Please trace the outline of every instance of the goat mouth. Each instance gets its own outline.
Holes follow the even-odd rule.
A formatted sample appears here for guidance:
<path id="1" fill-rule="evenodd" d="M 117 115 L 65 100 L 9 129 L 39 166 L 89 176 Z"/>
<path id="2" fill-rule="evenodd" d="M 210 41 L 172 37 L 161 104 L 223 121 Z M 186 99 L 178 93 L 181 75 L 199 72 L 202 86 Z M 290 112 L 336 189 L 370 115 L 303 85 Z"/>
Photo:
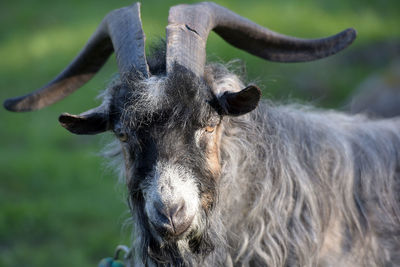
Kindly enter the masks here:
<path id="1" fill-rule="evenodd" d="M 177 229 L 174 225 L 167 227 L 161 227 L 150 221 L 151 227 L 154 229 L 153 234 L 155 235 L 161 240 L 168 242 L 178 241 L 185 238 L 185 237 L 189 235 L 190 230 L 191 226 L 191 223 L 190 223 L 182 228 L 181 229 Z"/>

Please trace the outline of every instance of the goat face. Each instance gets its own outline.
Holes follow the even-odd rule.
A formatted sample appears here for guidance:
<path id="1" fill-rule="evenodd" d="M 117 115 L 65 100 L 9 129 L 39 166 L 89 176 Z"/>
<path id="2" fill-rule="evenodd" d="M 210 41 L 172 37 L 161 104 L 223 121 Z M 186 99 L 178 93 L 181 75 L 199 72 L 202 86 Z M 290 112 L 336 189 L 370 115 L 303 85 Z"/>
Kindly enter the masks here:
<path id="1" fill-rule="evenodd" d="M 206 85 L 189 78 L 169 77 L 171 78 L 154 78 L 147 81 L 134 81 L 126 82 L 114 89 L 117 97 L 113 100 L 116 104 L 112 106 L 112 114 L 116 115 L 113 130 L 122 142 L 127 168 L 127 183 L 136 212 L 141 212 L 147 224 L 145 227 L 159 240 L 174 240 L 183 238 L 198 228 L 202 212 L 207 212 L 210 208 L 215 197 L 215 188 L 214 184 L 219 174 L 218 150 L 214 147 L 218 144 L 217 131 L 210 130 L 217 126 L 220 121 L 220 116 L 210 104 L 213 95 L 207 94 L 208 90 L 204 90 Z M 126 103 L 120 105 L 121 100 Z"/>
<path id="2" fill-rule="evenodd" d="M 223 128 L 223 115 L 236 115 L 243 114 L 255 108 L 261 95 L 258 87 L 252 86 L 235 93 L 226 91 L 218 96 L 214 93 L 216 87 L 196 77 L 190 72 L 180 67 L 176 67 L 172 75 L 143 79 L 138 75 L 130 75 L 121 82 L 110 89 L 109 114 L 108 123 L 116 135 L 120 139 L 125 160 L 127 182 L 134 216 L 140 224 L 142 231 L 149 233 L 158 245 L 180 242 L 190 246 L 190 250 L 197 250 L 201 240 L 205 240 L 208 218 L 217 197 L 217 184 L 220 173 L 220 141 Z M 67 127 L 73 128 L 70 123 Z"/>

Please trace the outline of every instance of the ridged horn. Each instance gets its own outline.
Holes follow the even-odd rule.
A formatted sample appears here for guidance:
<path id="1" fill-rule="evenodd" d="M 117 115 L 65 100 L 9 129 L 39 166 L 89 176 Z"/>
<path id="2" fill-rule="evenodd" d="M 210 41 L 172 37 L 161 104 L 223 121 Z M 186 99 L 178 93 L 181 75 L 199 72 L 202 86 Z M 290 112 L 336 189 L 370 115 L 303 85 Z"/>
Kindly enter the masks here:
<path id="1" fill-rule="evenodd" d="M 150 76 L 145 56 L 145 36 L 142 29 L 142 25 L 140 15 L 140 3 L 136 3 L 130 6 L 115 10 L 107 14 L 95 32 L 78 55 L 56 78 L 40 89 L 24 96 L 7 99 L 4 103 L 4 107 L 9 110 L 19 112 L 37 110 L 52 104 L 64 98 L 82 86 L 91 79 L 104 64 L 113 51 L 115 51 L 119 71 L 121 75 L 129 71 L 133 68 L 142 73 L 146 78 Z"/>
<path id="2" fill-rule="evenodd" d="M 197 3 L 199 4 L 187 5 L 178 5 L 171 8 L 169 14 L 167 30 L 167 72 L 171 71 L 174 64 L 180 64 L 193 72 L 198 76 L 203 76 L 206 57 L 206 44 L 209 33 L 212 29 L 225 40 L 232 45 L 259 57 L 272 61 L 283 62 L 299 62 L 310 61 L 326 57 L 334 54 L 345 48 L 353 42 L 356 36 L 356 31 L 350 28 L 330 37 L 318 39 L 302 39 L 283 35 L 270 30 L 234 13 L 229 10 L 214 3 L 208 2 Z"/>

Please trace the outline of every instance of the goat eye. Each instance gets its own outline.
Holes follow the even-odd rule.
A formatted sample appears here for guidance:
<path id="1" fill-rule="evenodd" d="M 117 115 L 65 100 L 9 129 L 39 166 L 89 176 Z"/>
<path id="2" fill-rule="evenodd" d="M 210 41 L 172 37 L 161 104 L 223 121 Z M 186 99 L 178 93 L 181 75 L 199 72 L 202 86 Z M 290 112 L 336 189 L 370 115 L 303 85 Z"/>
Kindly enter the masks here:
<path id="1" fill-rule="evenodd" d="M 126 142 L 128 138 L 127 134 L 124 132 L 120 132 L 116 134 L 118 138 L 121 142 Z"/>
<path id="2" fill-rule="evenodd" d="M 207 126 L 206 125 L 205 130 L 207 133 L 211 133 L 214 132 L 215 128 L 216 127 L 211 126 Z"/>

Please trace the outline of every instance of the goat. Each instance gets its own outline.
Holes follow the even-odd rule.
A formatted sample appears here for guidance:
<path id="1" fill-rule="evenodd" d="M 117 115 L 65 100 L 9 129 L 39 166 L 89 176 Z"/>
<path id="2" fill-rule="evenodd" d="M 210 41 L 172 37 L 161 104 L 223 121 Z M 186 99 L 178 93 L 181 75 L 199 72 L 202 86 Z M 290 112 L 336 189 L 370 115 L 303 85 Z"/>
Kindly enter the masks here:
<path id="1" fill-rule="evenodd" d="M 109 130 L 114 132 L 118 140 L 111 146 L 115 156 L 121 163 L 129 193 L 129 204 L 134 224 L 133 257 L 130 264 L 136 266 L 392 266 L 400 265 L 400 199 L 399 195 L 400 125 L 398 119 L 374 120 L 361 115 L 352 115 L 295 105 L 278 105 L 266 100 L 260 102 L 261 90 L 255 85 L 244 86 L 238 77 L 220 64 L 206 64 L 205 46 L 208 34 L 212 29 L 230 44 L 267 60 L 286 62 L 310 61 L 332 55 L 350 45 L 356 36 L 355 30 L 348 29 L 334 36 L 313 40 L 298 39 L 273 32 L 213 3 L 205 2 L 192 5 L 178 5 L 170 9 L 165 46 L 146 59 L 139 3 L 110 12 L 75 60 L 58 76 L 46 86 L 28 95 L 6 100 L 3 106 L 10 111 L 28 111 L 43 108 L 65 97 L 89 80 L 101 67 L 114 50 L 121 77 L 103 93 L 103 101 L 100 106 L 78 115 L 62 114 L 59 118 L 61 125 L 74 134 L 98 134 Z"/>

